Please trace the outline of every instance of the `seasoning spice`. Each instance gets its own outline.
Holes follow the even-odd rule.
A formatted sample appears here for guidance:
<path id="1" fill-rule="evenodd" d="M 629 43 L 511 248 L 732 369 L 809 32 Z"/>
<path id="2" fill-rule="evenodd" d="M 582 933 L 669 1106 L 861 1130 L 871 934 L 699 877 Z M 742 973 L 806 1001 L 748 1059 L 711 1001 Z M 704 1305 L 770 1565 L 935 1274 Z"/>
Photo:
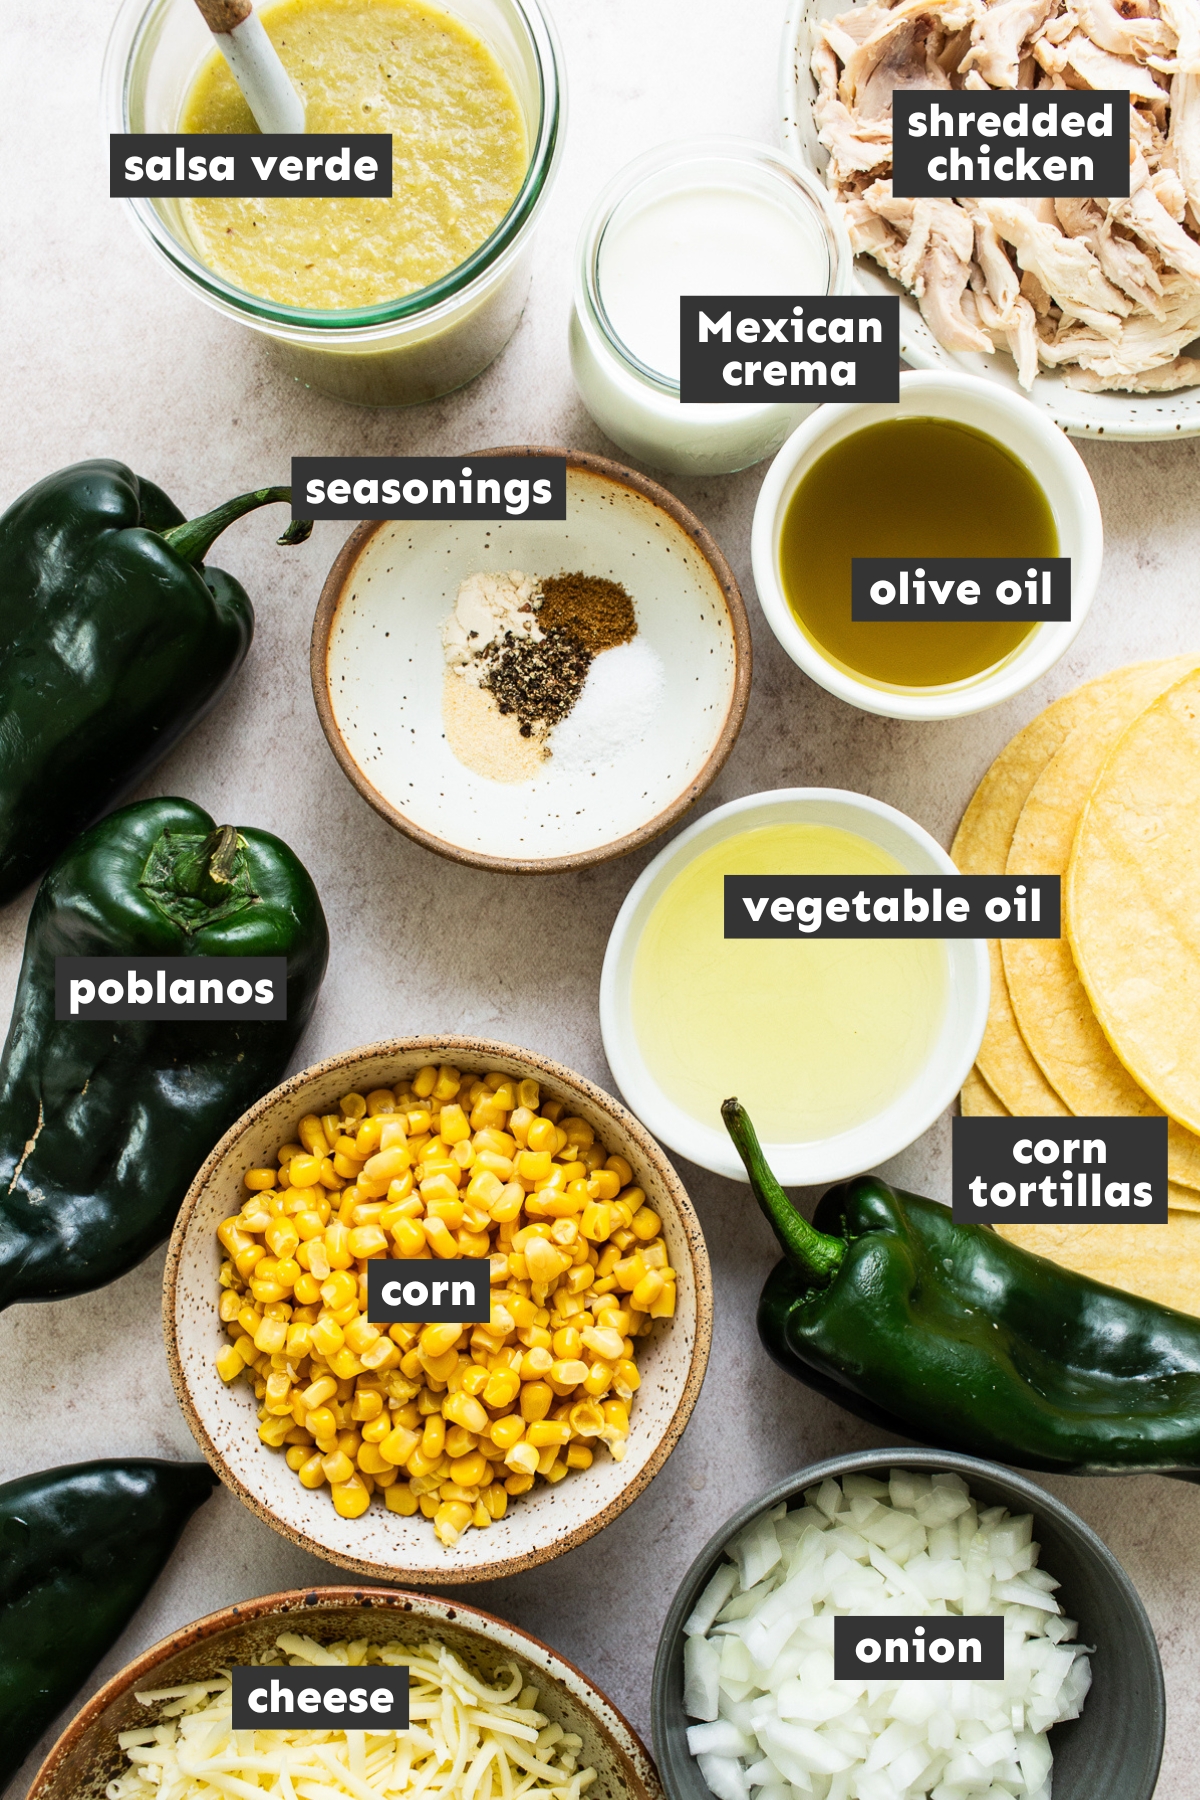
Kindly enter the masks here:
<path id="1" fill-rule="evenodd" d="M 459 761 L 490 779 L 507 782 L 529 779 L 550 754 L 549 734 L 570 715 L 584 689 L 594 660 L 605 652 L 630 643 L 638 631 L 631 596 L 618 582 L 577 571 L 540 580 L 515 571 L 469 575 L 459 589 L 455 611 L 444 623 L 441 636 L 447 664 L 442 712 L 448 744 Z"/>
<path id="2" fill-rule="evenodd" d="M 616 582 L 577 571 L 548 578 L 541 583 L 541 601 L 537 616 L 539 626 L 543 632 L 560 629 L 570 634 L 593 656 L 632 639 L 638 629 L 632 600 L 623 586 Z"/>
<path id="3" fill-rule="evenodd" d="M 584 685 L 593 656 L 574 635 L 558 627 L 542 633 L 540 641 L 518 640 L 508 633 L 500 647 L 491 651 L 482 659 L 485 666 L 480 685 L 494 695 L 501 714 L 517 714 L 521 737 L 541 736 L 570 712 Z"/>
<path id="4" fill-rule="evenodd" d="M 447 670 L 444 682 L 442 716 L 447 743 L 457 761 L 490 781 L 507 784 L 529 781 L 538 774 L 549 752 L 541 738 L 521 735 L 515 716 L 501 717 L 495 698 L 481 687 Z"/>

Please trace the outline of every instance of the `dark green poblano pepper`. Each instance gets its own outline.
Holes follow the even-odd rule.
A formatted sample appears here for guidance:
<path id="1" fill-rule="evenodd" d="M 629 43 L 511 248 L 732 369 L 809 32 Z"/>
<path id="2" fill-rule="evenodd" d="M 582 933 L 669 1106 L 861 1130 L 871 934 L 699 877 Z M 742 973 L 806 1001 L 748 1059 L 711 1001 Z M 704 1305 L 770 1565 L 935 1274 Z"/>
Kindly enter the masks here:
<path id="1" fill-rule="evenodd" d="M 327 961 L 328 929 L 314 884 L 292 851 L 273 835 L 246 827 L 220 826 L 188 800 L 160 797 L 120 809 L 86 831 L 56 861 L 41 884 L 32 910 L 9 1034 L 0 1063 L 0 1309 L 16 1301 L 57 1299 L 99 1287 L 129 1270 L 168 1234 L 186 1190 L 211 1148 L 243 1111 L 282 1078 L 315 1004 Z M 287 958 L 287 1018 L 283 1021 L 113 1021 L 54 1018 L 56 956 L 271 956 Z"/>
<path id="2" fill-rule="evenodd" d="M 732 1098 L 721 1109 L 760 1206 L 785 1252 L 761 1292 L 757 1326 L 766 1349 L 787 1372 L 873 1424 L 944 1447 L 1029 1468 L 1067 1473 L 1159 1472 L 1200 1480 L 1200 1320 L 1087 1278 L 1017 1247 L 984 1227 L 954 1221 L 949 1208 L 868 1176 L 837 1185 L 823 1195 L 811 1226 L 795 1209 L 769 1169 L 746 1111 Z"/>
<path id="3" fill-rule="evenodd" d="M 35 484 L 0 517 L 0 905 L 32 881 L 88 822 L 116 803 L 210 710 L 244 659 L 253 636 L 254 614 L 245 590 L 222 570 L 204 567 L 204 557 L 225 527 L 259 506 L 290 499 L 291 488 L 262 488 L 189 522 L 161 490 L 118 462 L 98 459 L 62 469 Z M 279 543 L 302 542 L 312 526 L 290 524 Z"/>
<path id="4" fill-rule="evenodd" d="M 130 1621 L 169 1558 L 190 1516 L 215 1488 L 217 1479 L 206 1463 L 147 1460 L 104 1460 L 58 1467 L 0 1485 L 0 1790 L 6 1786 L 45 1729 L 66 1705 Z"/>

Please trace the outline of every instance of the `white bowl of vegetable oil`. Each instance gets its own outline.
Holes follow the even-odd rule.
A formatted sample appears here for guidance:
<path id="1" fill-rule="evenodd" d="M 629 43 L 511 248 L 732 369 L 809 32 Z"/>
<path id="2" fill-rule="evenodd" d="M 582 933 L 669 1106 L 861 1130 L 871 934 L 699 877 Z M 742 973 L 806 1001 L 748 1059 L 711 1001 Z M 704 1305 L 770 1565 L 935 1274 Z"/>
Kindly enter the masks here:
<path id="1" fill-rule="evenodd" d="M 956 875 L 948 855 L 923 828 L 897 810 L 867 796 L 835 789 L 796 788 L 749 795 L 716 809 L 681 833 L 650 863 L 627 896 L 611 932 L 601 978 L 600 1017 L 606 1056 L 625 1099 L 652 1132 L 673 1150 L 715 1173 L 744 1181 L 742 1165 L 720 1120 L 720 1101 L 736 1094 L 753 1118 L 773 1170 L 786 1186 L 839 1180 L 877 1165 L 910 1145 L 951 1104 L 971 1066 L 986 1022 L 990 985 L 985 942 L 973 939 L 724 938 L 725 875 Z"/>

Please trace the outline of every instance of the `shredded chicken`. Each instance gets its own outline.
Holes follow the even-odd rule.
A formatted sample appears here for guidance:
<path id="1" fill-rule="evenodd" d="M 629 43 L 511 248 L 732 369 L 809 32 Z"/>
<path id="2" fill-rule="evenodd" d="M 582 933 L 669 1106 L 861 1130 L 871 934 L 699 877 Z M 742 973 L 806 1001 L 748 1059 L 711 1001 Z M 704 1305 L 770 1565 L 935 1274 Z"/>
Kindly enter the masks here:
<path id="1" fill-rule="evenodd" d="M 1095 392 L 1161 393 L 1200 384 L 1200 358 L 1186 353 L 1200 337 L 1200 0 L 895 0 L 870 0 L 816 26 L 812 65 L 818 88 L 814 119 L 830 159 L 827 179 L 841 208 L 856 253 L 870 256 L 914 295 L 932 332 L 948 350 L 1011 354 L 1022 386 L 1031 388 L 1040 370 L 1059 370 L 1069 385 Z M 1132 169 L 1129 197 L 1048 200 L 900 199 L 891 193 L 891 95 L 904 88 L 988 90 L 1028 88 L 1129 90 Z"/>

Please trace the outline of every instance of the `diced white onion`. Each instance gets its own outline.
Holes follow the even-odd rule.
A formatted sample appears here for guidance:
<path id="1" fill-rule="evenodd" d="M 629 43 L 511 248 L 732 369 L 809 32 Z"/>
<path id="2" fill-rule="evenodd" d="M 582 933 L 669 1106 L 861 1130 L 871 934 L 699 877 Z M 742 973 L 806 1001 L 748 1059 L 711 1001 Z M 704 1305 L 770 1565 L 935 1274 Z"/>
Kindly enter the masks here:
<path id="1" fill-rule="evenodd" d="M 778 1507 L 740 1531 L 685 1624 L 685 1709 L 701 1723 L 688 1728 L 689 1746 L 716 1800 L 1013 1800 L 1050 1800 L 1053 1758 L 1046 1734 L 1053 1725 L 1079 1715 L 1091 1683 L 1090 1660 L 1053 1596 L 1058 1582 L 1038 1565 L 1032 1518 L 978 1505 L 959 1475 L 897 1469 L 886 1483 L 862 1474 L 820 1483 L 792 1512 Z M 888 1616 L 1000 1615 L 1005 1621 L 1005 1679 L 1001 1682 L 882 1680 L 834 1681 L 833 1618 L 844 1613 Z"/>

